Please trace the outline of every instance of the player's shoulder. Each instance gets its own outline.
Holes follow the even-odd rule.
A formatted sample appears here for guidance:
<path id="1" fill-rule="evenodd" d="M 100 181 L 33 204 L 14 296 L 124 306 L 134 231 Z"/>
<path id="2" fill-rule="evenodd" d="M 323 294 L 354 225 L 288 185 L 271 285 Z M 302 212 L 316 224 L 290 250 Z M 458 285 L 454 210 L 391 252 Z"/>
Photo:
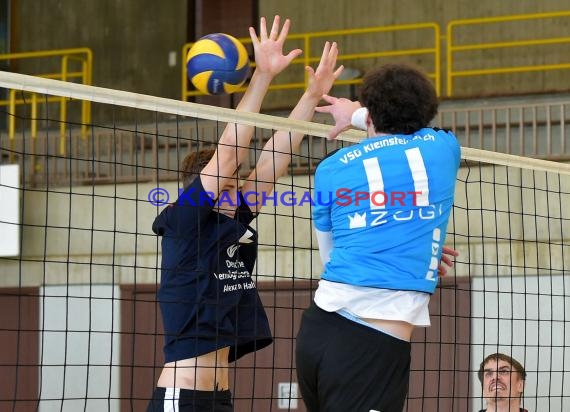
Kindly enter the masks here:
<path id="1" fill-rule="evenodd" d="M 444 137 L 447 142 L 450 143 L 454 144 L 459 145 L 459 142 L 456 136 L 452 130 L 443 128 L 433 127 L 434 128 L 429 128 L 425 130 L 432 131 L 442 137 Z"/>
<path id="2" fill-rule="evenodd" d="M 457 139 L 453 131 L 449 129 L 437 127 L 433 126 L 435 127 L 428 127 L 421 129 L 420 130 L 421 133 L 428 134 L 432 133 L 436 134 L 440 136 L 447 136 L 451 138 Z"/>
<path id="3" fill-rule="evenodd" d="M 449 133 L 453 135 L 453 133 L 450 129 L 442 128 L 435 126 L 434 127 L 428 128 L 426 129 L 430 130 L 430 129 L 436 132 L 438 132 Z"/>
<path id="4" fill-rule="evenodd" d="M 455 156 L 460 156 L 460 145 L 459 141 L 455 135 L 452 130 L 435 127 L 433 128 L 429 128 L 421 129 L 421 132 L 428 135 L 432 133 L 439 137 L 436 141 L 441 145 L 444 145 L 452 150 Z"/>

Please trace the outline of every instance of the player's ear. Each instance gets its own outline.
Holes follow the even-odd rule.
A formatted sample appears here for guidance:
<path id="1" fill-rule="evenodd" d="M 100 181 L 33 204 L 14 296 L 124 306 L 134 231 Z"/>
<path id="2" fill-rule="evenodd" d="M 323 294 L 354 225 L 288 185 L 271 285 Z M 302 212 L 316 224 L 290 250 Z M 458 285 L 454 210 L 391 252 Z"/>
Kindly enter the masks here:
<path id="1" fill-rule="evenodd" d="M 371 118 L 370 113 L 368 112 L 366 117 L 366 121 L 367 131 L 372 134 L 372 135 L 376 133 L 376 130 Z M 370 132 L 370 129 L 372 129 L 372 132 Z"/>
<path id="2" fill-rule="evenodd" d="M 517 382 L 517 387 L 518 391 L 522 394 L 524 392 L 525 380 L 521 379 L 520 378 L 518 384 Z"/>

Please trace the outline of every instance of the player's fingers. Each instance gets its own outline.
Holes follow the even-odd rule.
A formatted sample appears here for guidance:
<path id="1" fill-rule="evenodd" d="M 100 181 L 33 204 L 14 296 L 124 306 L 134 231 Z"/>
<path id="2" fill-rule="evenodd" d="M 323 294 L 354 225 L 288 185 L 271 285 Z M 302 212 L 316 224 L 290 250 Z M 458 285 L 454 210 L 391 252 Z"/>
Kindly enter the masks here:
<path id="1" fill-rule="evenodd" d="M 261 17 L 260 22 L 260 37 L 261 41 L 267 40 L 267 34 L 266 21 L 265 17 Z"/>
<path id="2" fill-rule="evenodd" d="M 281 43 L 284 43 L 288 34 L 290 27 L 291 23 L 290 19 L 286 19 L 284 23 L 278 38 L 277 41 Z"/>
<path id="3" fill-rule="evenodd" d="M 338 101 L 338 98 L 325 94 L 322 97 L 323 100 L 328 103 L 332 105 Z"/>
<path id="4" fill-rule="evenodd" d="M 250 37 L 252 41 L 253 46 L 256 47 L 259 43 L 259 38 L 258 40 L 257 34 L 254 28 L 253 27 L 249 27 L 249 31 Z"/>
<path id="5" fill-rule="evenodd" d="M 453 262 L 450 257 L 447 256 L 442 254 L 441 259 L 441 261 L 447 265 L 448 267 L 452 267 L 453 266 Z"/>
<path id="6" fill-rule="evenodd" d="M 274 40 L 275 40 L 278 38 L 280 21 L 280 16 L 276 15 L 274 18 L 273 24 L 271 30 L 269 37 L 269 39 Z"/>
<path id="7" fill-rule="evenodd" d="M 319 106 L 315 107 L 315 111 L 321 113 L 330 113 L 331 111 L 332 106 L 328 105 L 330 106 Z"/>
<path id="8" fill-rule="evenodd" d="M 285 56 L 288 62 L 289 63 L 303 53 L 301 49 L 294 49 Z"/>
<path id="9" fill-rule="evenodd" d="M 336 61 L 338 54 L 338 46 L 336 42 L 333 42 L 331 45 L 330 49 L 329 47 L 328 58 L 332 61 Z"/>
<path id="10" fill-rule="evenodd" d="M 331 47 L 330 42 L 326 41 L 324 46 L 323 49 L 321 57 L 321 62 L 325 61 L 327 58 Z"/>
<path id="11" fill-rule="evenodd" d="M 337 68 L 337 69 L 333 74 L 334 78 L 337 79 L 340 75 L 344 69 L 344 66 L 342 65 Z"/>
<path id="12" fill-rule="evenodd" d="M 459 252 L 456 250 L 448 246 L 443 246 L 442 249 L 442 253 L 445 254 L 457 257 L 458 255 L 459 257 Z"/>

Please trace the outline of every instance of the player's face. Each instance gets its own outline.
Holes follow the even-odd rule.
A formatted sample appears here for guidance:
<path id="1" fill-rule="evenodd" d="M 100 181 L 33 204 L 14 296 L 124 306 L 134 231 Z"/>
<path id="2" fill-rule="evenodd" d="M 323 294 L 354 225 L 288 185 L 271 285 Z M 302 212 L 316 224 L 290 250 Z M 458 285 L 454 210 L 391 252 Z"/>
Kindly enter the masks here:
<path id="1" fill-rule="evenodd" d="M 223 187 L 221 192 L 215 205 L 215 209 L 216 209 L 218 213 L 223 214 L 231 218 L 234 218 L 238 203 L 238 184 L 237 173 L 233 178 L 229 180 L 227 184 Z"/>
<path id="2" fill-rule="evenodd" d="M 510 398 L 520 398 L 524 389 L 524 382 L 517 371 L 507 362 L 503 360 L 491 359 L 484 365 L 483 382 L 483 394 L 488 400 Z"/>

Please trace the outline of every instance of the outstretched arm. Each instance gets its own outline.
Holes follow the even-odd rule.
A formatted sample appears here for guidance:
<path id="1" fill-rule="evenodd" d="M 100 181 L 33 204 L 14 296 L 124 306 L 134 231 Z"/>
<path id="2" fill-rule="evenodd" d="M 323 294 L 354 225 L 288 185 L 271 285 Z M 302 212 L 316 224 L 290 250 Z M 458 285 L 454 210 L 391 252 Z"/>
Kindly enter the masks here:
<path id="1" fill-rule="evenodd" d="M 260 28 L 259 39 L 254 28 L 250 26 L 249 31 L 255 54 L 256 67 L 246 91 L 235 110 L 256 113 L 260 111 L 262 101 L 274 77 L 288 66 L 292 60 L 301 55 L 301 49 L 295 49 L 284 56 L 283 51 L 283 46 L 290 28 L 290 19 L 286 20 L 280 30 L 280 16 L 275 16 L 270 33 L 267 33 L 266 21 L 263 16 L 260 20 Z M 217 196 L 230 179 L 234 176 L 239 166 L 246 156 L 254 130 L 253 126 L 229 123 L 224 130 L 221 136 L 215 153 L 210 161 L 201 172 L 201 178 L 204 189 L 208 192 L 212 192 Z"/>
<path id="2" fill-rule="evenodd" d="M 250 195 L 253 191 L 259 198 L 262 192 L 268 194 L 272 192 L 276 180 L 286 172 L 291 160 L 291 155 L 299 150 L 304 134 L 296 132 L 277 131 L 265 145 L 255 168 L 242 186 L 242 193 L 247 194 L 247 201 L 254 213 L 258 211 L 261 205 L 254 201 L 254 196 Z M 307 121 L 312 119 L 315 109 L 323 94 L 328 92 L 342 71 L 343 65 L 335 69 L 338 52 L 337 44 L 326 42 L 323 51 L 320 62 L 316 70 L 306 67 L 309 77 L 308 87 L 289 116 L 290 119 Z"/>

